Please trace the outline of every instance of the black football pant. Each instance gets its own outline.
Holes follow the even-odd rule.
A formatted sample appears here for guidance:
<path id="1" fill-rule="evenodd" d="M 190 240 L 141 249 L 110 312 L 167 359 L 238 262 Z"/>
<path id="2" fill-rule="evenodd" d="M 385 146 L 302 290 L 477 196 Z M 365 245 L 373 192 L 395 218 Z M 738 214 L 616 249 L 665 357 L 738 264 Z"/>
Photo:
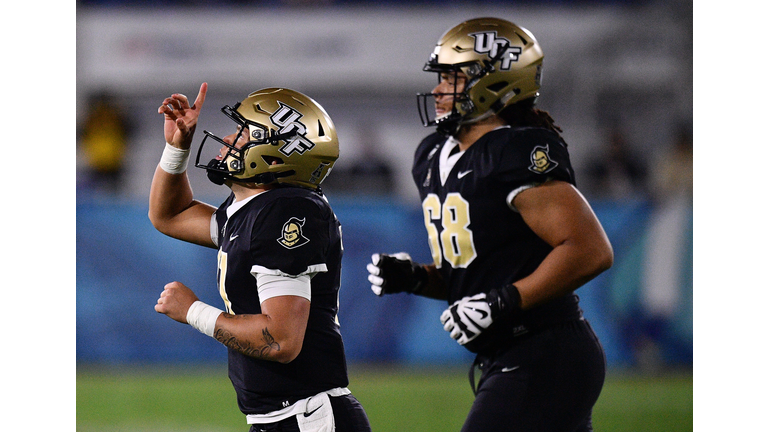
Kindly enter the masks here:
<path id="1" fill-rule="evenodd" d="M 354 396 L 350 395 L 336 397 L 330 397 L 330 400 L 334 415 L 335 427 L 335 432 L 371 432 L 371 427 L 367 415 L 362 406 Z M 299 432 L 299 428 L 295 418 L 291 417 L 276 423 L 263 425 L 255 424 L 251 426 L 250 432 Z"/>
<path id="2" fill-rule="evenodd" d="M 475 364 L 479 366 L 481 374 L 477 387 L 476 397 L 461 432 L 592 432 L 591 412 L 603 386 L 606 368 L 604 351 L 588 322 L 583 320 L 568 322 L 523 336 L 511 347 L 490 356 L 478 355 Z"/>

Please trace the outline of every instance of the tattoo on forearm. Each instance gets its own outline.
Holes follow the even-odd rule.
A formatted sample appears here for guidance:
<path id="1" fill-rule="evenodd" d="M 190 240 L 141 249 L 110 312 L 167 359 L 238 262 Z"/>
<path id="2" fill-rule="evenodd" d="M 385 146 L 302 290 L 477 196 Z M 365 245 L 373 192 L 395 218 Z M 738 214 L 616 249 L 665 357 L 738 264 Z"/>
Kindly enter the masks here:
<path id="1" fill-rule="evenodd" d="M 260 352 L 260 357 L 265 357 L 271 353 L 269 352 L 276 351 L 280 351 L 280 345 L 276 342 L 274 338 L 269 332 L 266 326 L 262 331 L 263 340 L 265 344 L 261 347 Z"/>
<path id="2" fill-rule="evenodd" d="M 219 328 L 214 332 L 214 338 L 226 346 L 249 356 L 262 359 L 267 358 L 275 352 L 281 349 L 280 345 L 269 332 L 268 328 L 265 327 L 262 331 L 262 338 L 263 344 L 257 346 L 247 341 L 236 338 L 232 333 L 226 330 Z"/>

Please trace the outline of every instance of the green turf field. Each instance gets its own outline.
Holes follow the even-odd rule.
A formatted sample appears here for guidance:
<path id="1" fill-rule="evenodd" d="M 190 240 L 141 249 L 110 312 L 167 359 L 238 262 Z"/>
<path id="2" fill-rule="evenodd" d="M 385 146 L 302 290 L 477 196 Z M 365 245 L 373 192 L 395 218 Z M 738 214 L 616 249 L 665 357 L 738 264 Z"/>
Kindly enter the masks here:
<path id="1" fill-rule="evenodd" d="M 248 427 L 237 409 L 234 392 L 226 375 L 226 365 L 205 368 L 195 367 L 172 369 L 140 368 L 77 368 L 77 432 L 171 432 L 246 432 Z M 465 369 L 419 369 L 352 367 L 350 371 L 350 388 L 364 406 L 370 418 L 374 432 L 433 431 L 438 432 L 459 431 L 472 399 Z M 693 383 L 691 373 L 673 374 L 653 377 L 611 373 L 593 415 L 596 432 L 693 431 Z"/>

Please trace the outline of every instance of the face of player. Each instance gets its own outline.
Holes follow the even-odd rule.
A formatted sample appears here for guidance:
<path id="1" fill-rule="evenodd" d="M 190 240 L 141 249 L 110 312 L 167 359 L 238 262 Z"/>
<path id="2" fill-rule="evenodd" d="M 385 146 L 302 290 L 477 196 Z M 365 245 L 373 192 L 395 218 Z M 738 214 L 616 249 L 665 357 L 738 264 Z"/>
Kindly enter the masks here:
<path id="1" fill-rule="evenodd" d="M 241 133 L 243 127 L 239 126 L 238 127 L 237 131 L 232 134 L 226 136 L 221 139 L 228 144 L 232 145 L 236 148 L 242 148 L 249 140 L 248 130 L 246 130 Z M 222 146 L 220 153 L 217 157 L 217 159 L 224 159 L 230 151 L 231 149 L 226 146 Z"/>
<path id="2" fill-rule="evenodd" d="M 466 75 L 461 72 L 444 72 L 440 73 L 438 85 L 432 91 L 435 95 L 435 102 L 436 118 L 440 118 L 451 113 L 453 108 L 454 100 L 453 93 L 461 93 L 464 89 L 465 84 L 467 79 Z"/>

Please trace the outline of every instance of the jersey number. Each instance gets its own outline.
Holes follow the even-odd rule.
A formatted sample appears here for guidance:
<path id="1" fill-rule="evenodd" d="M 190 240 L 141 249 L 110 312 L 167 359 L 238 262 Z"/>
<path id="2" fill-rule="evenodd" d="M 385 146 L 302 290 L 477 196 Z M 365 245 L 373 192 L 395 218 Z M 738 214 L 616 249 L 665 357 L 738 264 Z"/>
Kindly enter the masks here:
<path id="1" fill-rule="evenodd" d="M 474 244 L 472 230 L 468 228 L 470 224 L 469 204 L 459 193 L 449 193 L 446 197 L 445 202 L 441 203 L 439 197 L 434 194 L 429 194 L 422 203 L 425 224 L 428 234 L 430 247 L 433 259 L 437 267 L 441 267 L 443 258 L 455 268 L 466 268 L 477 256 Z M 442 231 L 438 233 L 438 224 L 442 225 Z"/>
<path id="2" fill-rule="evenodd" d="M 234 314 L 231 303 L 228 298 L 225 285 L 227 268 L 227 253 L 219 249 L 217 257 L 217 279 L 219 290 L 220 295 L 225 303 L 227 313 Z"/>

